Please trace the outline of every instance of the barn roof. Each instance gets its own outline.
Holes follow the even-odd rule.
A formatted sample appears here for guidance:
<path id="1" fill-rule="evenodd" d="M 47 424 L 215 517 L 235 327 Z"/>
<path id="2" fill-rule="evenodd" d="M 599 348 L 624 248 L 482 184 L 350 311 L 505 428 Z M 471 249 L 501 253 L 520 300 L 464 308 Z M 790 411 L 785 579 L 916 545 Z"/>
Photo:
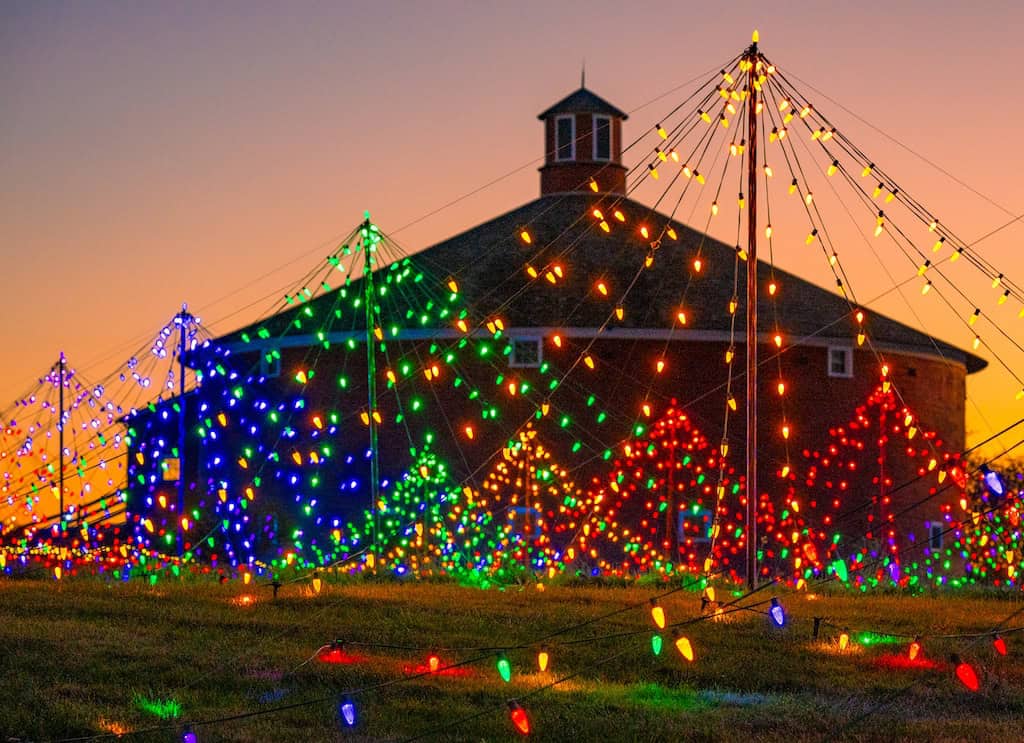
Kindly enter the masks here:
<path id="1" fill-rule="evenodd" d="M 734 293 L 735 249 L 630 199 L 589 194 L 559 194 L 541 197 L 411 256 L 414 265 L 439 282 L 454 276 L 466 304 L 474 310 L 474 319 L 500 314 L 507 327 L 598 328 L 606 322 L 614 300 L 634 281 L 623 304 L 624 318 L 610 327 L 667 331 L 681 306 L 687 310 L 687 326 L 675 332 L 679 340 L 709 332 L 716 335 L 730 331 L 727 306 Z M 779 327 L 790 343 L 804 338 L 850 344 L 857 331 L 848 304 L 841 296 L 776 267 L 773 272 L 781 290 L 777 307 Z M 947 358 L 964 363 L 969 373 L 985 368 L 987 361 L 866 308 L 868 335 L 880 348 Z M 220 343 L 237 344 L 263 327 L 272 336 L 288 335 L 291 322 L 304 307 L 297 307 L 219 338 Z M 775 318 L 767 294 L 770 266 L 759 260 L 758 277 L 762 292 L 758 307 L 761 332 L 771 331 Z M 531 280 L 523 267 L 526 262 L 540 270 L 552 260 L 562 265 L 564 276 L 555 287 L 542 278 Z M 667 225 L 673 227 L 678 239 L 663 236 L 650 268 L 642 269 L 652 241 Z M 598 205 L 612 229 L 605 235 L 590 212 Z M 333 291 L 307 302 L 327 308 L 333 301 Z M 600 296 L 593 286 L 599 278 L 608 284 L 609 298 Z M 740 319 L 744 312 L 743 270 L 738 289 Z M 699 252 L 703 270 L 696 276 L 691 267 Z M 526 246 L 519 236 L 524 227 L 529 230 L 532 244 Z M 744 343 L 742 319 L 737 325 L 736 344 Z M 651 239 L 641 238 L 639 226 L 647 226 Z M 626 219 L 622 224 L 612 216 L 617 208 Z M 357 322 L 349 327 L 366 329 Z"/>

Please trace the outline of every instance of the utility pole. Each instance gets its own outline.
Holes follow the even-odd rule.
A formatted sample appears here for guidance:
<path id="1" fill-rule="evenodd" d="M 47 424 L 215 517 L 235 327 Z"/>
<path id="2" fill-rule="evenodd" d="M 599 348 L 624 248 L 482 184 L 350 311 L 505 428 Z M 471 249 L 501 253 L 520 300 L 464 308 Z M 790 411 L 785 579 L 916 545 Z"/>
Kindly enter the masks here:
<path id="1" fill-rule="evenodd" d="M 175 317 L 175 321 L 179 326 L 179 345 L 178 350 L 179 372 L 179 407 L 178 476 L 177 509 L 177 553 L 180 558 L 184 551 L 184 537 L 182 520 L 185 506 L 185 456 L 186 434 L 186 410 L 185 387 L 186 373 L 185 354 L 187 342 L 187 325 L 195 319 L 187 310 L 187 305 L 183 303 L 181 311 Z"/>
<path id="2" fill-rule="evenodd" d="M 63 350 L 60 354 L 58 365 L 59 377 L 59 416 L 58 423 L 59 445 L 59 493 L 60 527 L 63 531 L 64 511 L 64 392 L 64 375 L 66 362 Z"/>
<path id="3" fill-rule="evenodd" d="M 756 522 L 758 494 L 757 479 L 757 383 L 758 379 L 757 348 L 757 176 L 757 85 L 759 51 L 757 43 L 758 38 L 756 30 L 746 56 L 749 63 L 747 83 L 748 97 L 747 103 L 748 133 L 747 161 L 748 169 L 748 232 L 746 346 L 746 497 L 746 568 L 748 589 L 757 588 L 757 526 Z"/>
<path id="4" fill-rule="evenodd" d="M 375 349 L 375 333 L 374 312 L 375 296 L 373 280 L 373 255 L 377 240 L 377 233 L 367 214 L 361 232 L 364 255 L 364 265 L 363 274 L 367 356 L 368 421 L 370 448 L 370 496 L 372 540 L 373 569 L 376 573 L 379 548 L 379 511 L 377 503 L 379 496 L 379 454 L 377 420 L 377 399 Z"/>

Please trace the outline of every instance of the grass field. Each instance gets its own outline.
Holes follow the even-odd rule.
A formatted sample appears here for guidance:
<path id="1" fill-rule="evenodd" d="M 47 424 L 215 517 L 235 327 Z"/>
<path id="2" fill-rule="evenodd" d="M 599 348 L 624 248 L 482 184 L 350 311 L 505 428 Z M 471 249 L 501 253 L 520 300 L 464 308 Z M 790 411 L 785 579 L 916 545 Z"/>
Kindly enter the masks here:
<path id="1" fill-rule="evenodd" d="M 210 582 L 112 583 L 82 578 L 62 582 L 0 579 L 0 740 L 44 741 L 114 732 L 136 732 L 132 740 L 179 741 L 183 724 L 194 720 L 197 741 L 391 741 L 423 734 L 429 740 L 504 741 L 518 737 L 509 719 L 506 700 L 517 697 L 529 714 L 535 739 L 551 741 L 804 740 L 1021 740 L 1024 715 L 1024 632 L 1006 634 L 1009 655 L 997 656 L 990 639 L 924 639 L 925 663 L 907 663 L 907 641 L 856 643 L 860 629 L 926 635 L 989 632 L 1024 605 L 1000 597 L 934 597 L 779 594 L 789 616 L 786 628 L 774 629 L 763 614 L 746 611 L 684 627 L 697 658 L 688 664 L 676 651 L 667 632 L 661 656 L 652 655 L 650 614 L 643 606 L 562 634 L 551 642 L 549 671 L 537 671 L 534 649 L 508 652 L 514 671 L 510 684 L 499 679 L 493 655 L 450 672 L 413 678 L 432 647 L 464 648 L 438 651 L 442 663 L 459 663 L 485 654 L 472 648 L 527 645 L 542 636 L 648 599 L 657 589 L 633 587 L 550 587 L 484 591 L 443 584 L 328 583 L 318 597 L 302 584 L 286 585 L 274 601 L 268 589 Z M 359 662 L 335 665 L 308 658 L 334 638 L 421 649 L 348 646 Z M 700 616 L 699 596 L 682 591 L 663 600 L 670 624 Z M 360 716 L 355 730 L 340 729 L 336 700 L 343 691 L 393 682 L 353 696 Z M 981 691 L 973 694 L 957 682 L 947 658 L 953 651 L 970 660 L 981 676 Z M 820 640 L 811 639 L 815 616 L 849 627 L 855 642 L 840 652 L 835 629 L 824 626 Z M 212 724 L 202 722 L 248 712 L 268 713 Z M 250 606 L 237 601 L 246 592 L 257 597 Z M 1005 626 L 1024 625 L 1024 610 Z M 572 673 L 570 680 L 543 688 Z M 772 596 L 763 592 L 745 603 Z"/>

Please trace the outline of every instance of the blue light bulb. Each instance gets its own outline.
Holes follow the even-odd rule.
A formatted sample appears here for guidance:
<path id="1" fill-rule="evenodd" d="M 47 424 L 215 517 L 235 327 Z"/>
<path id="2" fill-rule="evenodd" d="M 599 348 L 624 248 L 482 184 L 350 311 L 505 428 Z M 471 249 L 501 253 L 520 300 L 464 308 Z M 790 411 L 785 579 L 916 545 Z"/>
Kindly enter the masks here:
<path id="1" fill-rule="evenodd" d="M 785 622 L 785 613 L 783 608 L 776 597 L 771 598 L 771 606 L 769 612 L 771 618 L 774 624 L 779 627 L 783 626 Z"/>
<path id="2" fill-rule="evenodd" d="M 339 707 L 339 713 L 344 724 L 349 727 L 354 727 L 357 719 L 356 714 L 356 709 L 353 701 L 346 697 L 341 703 Z"/>

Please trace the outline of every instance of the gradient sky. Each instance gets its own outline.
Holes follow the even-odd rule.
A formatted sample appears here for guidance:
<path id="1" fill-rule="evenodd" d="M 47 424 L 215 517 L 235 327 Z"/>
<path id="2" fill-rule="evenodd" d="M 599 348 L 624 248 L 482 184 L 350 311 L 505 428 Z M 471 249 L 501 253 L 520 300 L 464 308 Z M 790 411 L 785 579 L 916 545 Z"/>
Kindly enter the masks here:
<path id="1" fill-rule="evenodd" d="M 131 3 L 4 2 L 0 11 L 0 278 L 4 301 L 0 326 L 0 408 L 33 384 L 62 350 L 94 379 L 115 368 L 185 301 L 220 333 L 252 319 L 303 274 L 370 210 L 376 222 L 412 252 L 528 201 L 539 192 L 534 159 L 543 153 L 539 112 L 578 86 L 581 60 L 586 59 L 588 88 L 629 111 L 737 54 L 758 27 L 763 51 L 779 65 L 988 196 L 997 206 L 973 194 L 823 98 L 812 101 L 959 234 L 972 240 L 1024 212 L 1024 172 L 1018 68 L 1024 7 L 1016 3 L 882 2 L 843 3 L 613 3 L 589 2 Z M 968 383 L 968 437 L 975 441 L 1024 415 L 1011 376 L 995 364 Z M 875 308 L 966 348 L 972 336 L 911 286 L 904 301 L 896 291 Z M 1019 253 L 1024 222 L 980 243 L 978 251 L 1019 282 L 1024 279 Z M 892 287 L 873 257 L 851 243 L 843 256 L 862 299 Z M 633 114 L 625 126 L 629 140 L 677 100 L 670 96 Z M 412 227 L 399 229 L 443 204 L 523 165 L 520 172 Z M 807 266 L 780 249 L 778 264 L 828 287 L 827 266 Z M 1018 342 L 1024 339 L 1016 305 L 994 312 Z M 964 287 L 995 311 L 995 294 L 964 271 Z M 1024 370 L 1024 356 L 1008 341 L 993 347 L 1013 367 Z M 893 276 L 907 278 L 907 265 L 893 263 Z"/>

